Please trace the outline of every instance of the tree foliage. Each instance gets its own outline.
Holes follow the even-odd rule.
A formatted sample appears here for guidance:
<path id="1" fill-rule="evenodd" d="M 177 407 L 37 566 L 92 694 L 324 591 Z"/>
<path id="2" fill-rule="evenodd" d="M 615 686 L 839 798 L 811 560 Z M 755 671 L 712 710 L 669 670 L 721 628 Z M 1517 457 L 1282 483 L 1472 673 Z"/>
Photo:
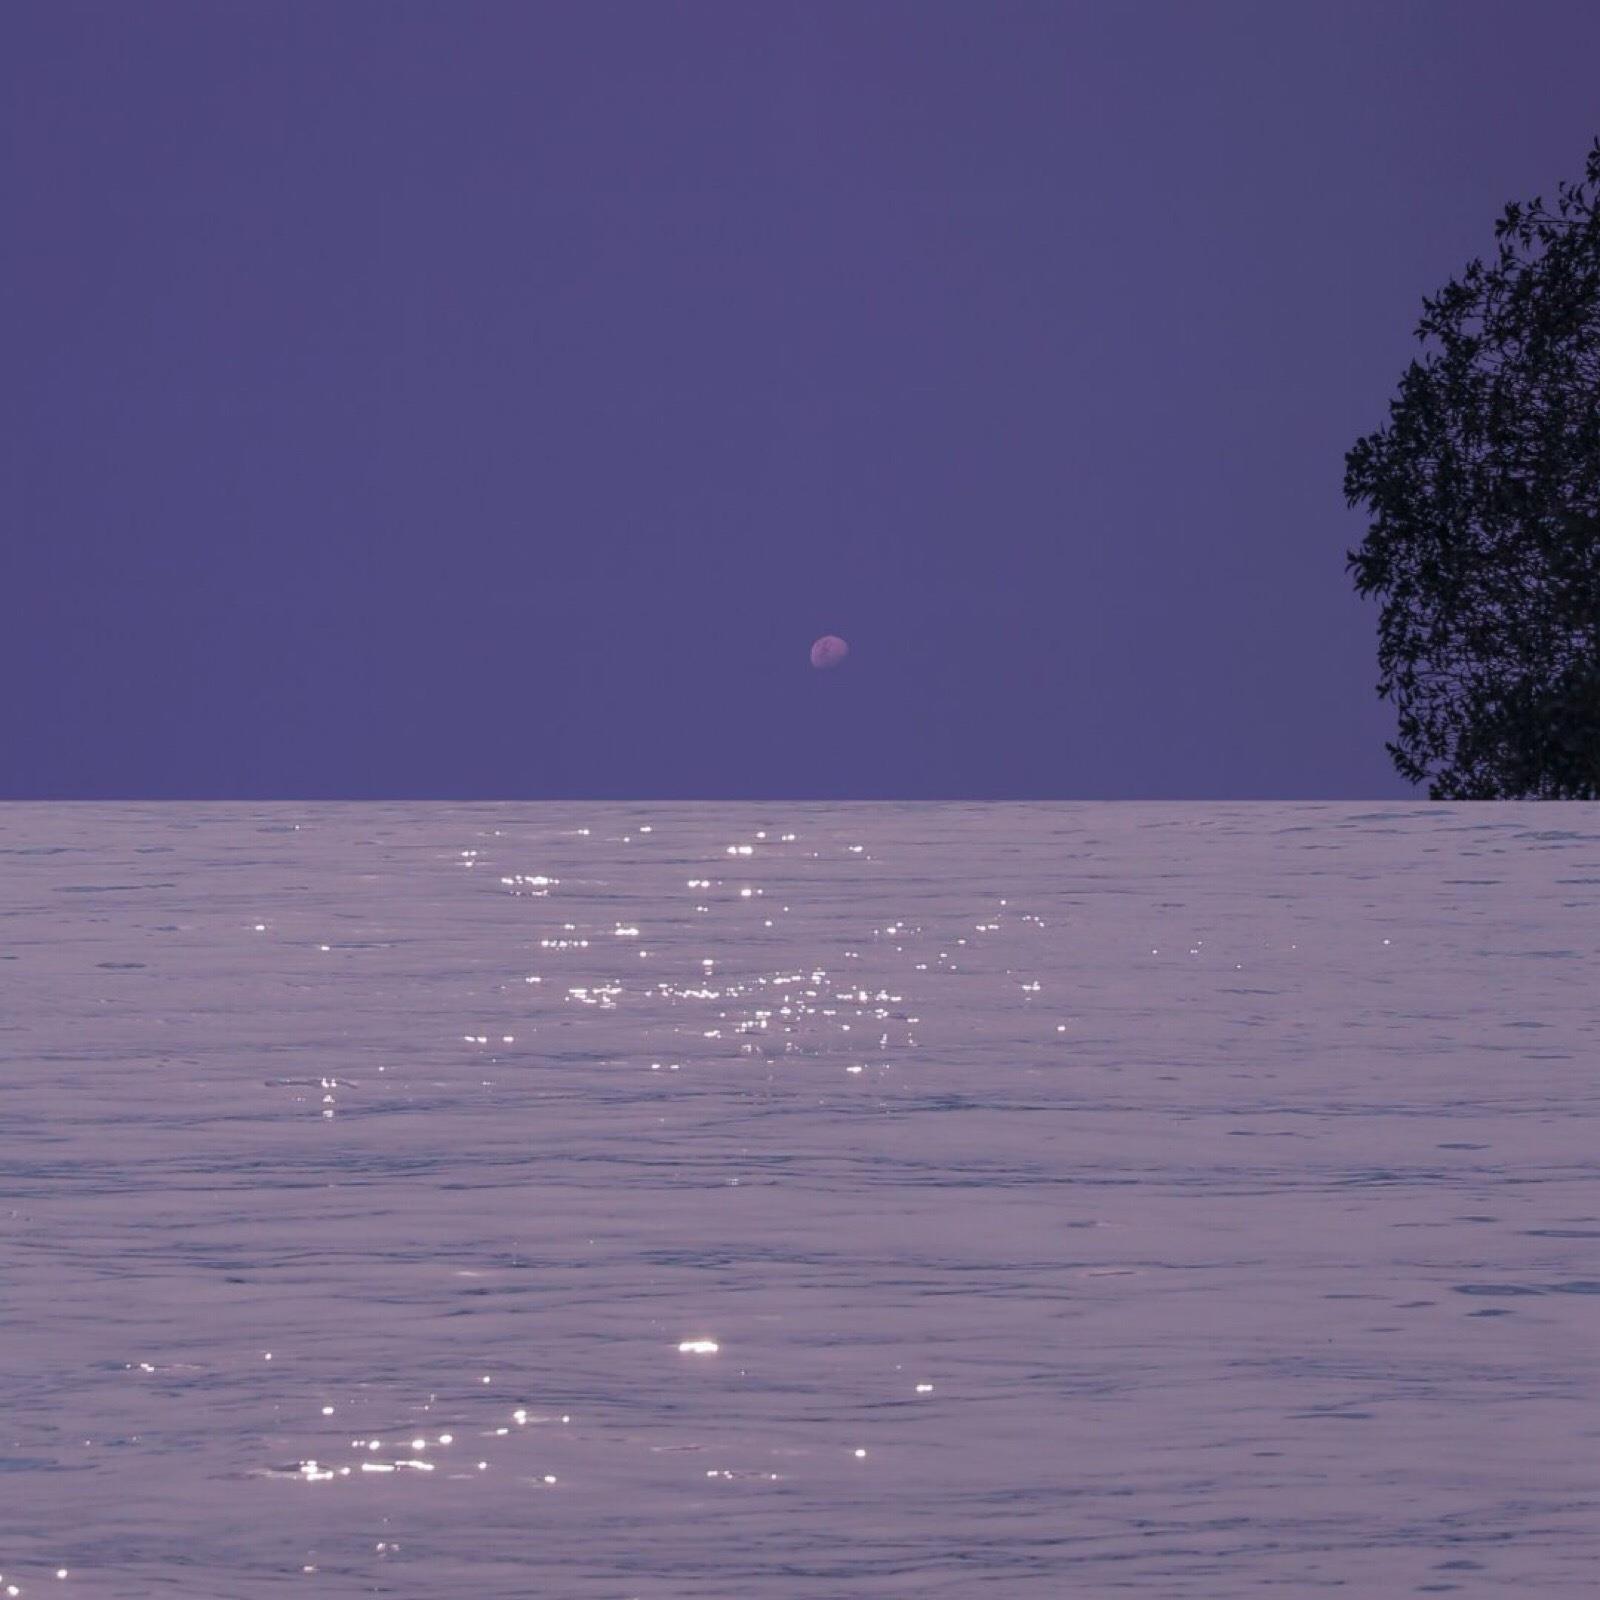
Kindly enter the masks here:
<path id="1" fill-rule="evenodd" d="M 1380 596 L 1378 693 L 1398 708 L 1398 740 L 1386 746 L 1399 773 L 1437 799 L 1600 799 L 1600 139 L 1595 139 L 1581 183 L 1561 185 L 1553 208 L 1540 199 L 1508 205 L 1495 228 L 1499 257 L 1491 267 L 1478 260 L 1425 304 L 1416 337 L 1430 346 L 1405 372 L 1385 426 L 1359 440 L 1346 456 L 1345 499 L 1371 516 L 1365 541 L 1346 558 L 1359 594 Z"/>

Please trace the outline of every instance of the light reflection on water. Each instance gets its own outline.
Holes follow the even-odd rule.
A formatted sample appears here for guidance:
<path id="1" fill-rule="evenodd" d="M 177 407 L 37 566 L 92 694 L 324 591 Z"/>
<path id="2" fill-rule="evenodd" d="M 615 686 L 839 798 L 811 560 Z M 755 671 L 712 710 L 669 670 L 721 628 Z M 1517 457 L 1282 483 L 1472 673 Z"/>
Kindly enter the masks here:
<path id="1" fill-rule="evenodd" d="M 456 1594 L 654 1599 L 1288 1592 L 1587 1594 L 1600 1535 L 1597 1124 L 1600 806 L 1125 805 L 7 806 L 0 826 L 0 1591 L 108 1596 Z"/>

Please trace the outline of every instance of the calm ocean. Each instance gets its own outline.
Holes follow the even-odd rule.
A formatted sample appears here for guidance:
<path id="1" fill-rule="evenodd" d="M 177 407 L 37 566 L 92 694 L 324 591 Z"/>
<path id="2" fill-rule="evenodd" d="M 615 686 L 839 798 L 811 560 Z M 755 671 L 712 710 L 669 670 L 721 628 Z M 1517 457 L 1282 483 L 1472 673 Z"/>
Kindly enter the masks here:
<path id="1" fill-rule="evenodd" d="M 465 1600 L 1049 1600 L 1121 1596 L 1593 1596 L 1600 1545 L 1600 806 L 1542 804 L 282 804 L 0 806 L 0 1594 L 110 1600 L 460 1595 Z"/>

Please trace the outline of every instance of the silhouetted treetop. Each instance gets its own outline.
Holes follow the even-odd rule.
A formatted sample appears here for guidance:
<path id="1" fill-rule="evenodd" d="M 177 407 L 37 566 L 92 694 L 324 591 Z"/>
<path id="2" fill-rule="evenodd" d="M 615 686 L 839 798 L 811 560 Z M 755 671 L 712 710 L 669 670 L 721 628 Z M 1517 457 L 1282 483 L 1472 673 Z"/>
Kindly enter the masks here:
<path id="1" fill-rule="evenodd" d="M 1397 705 L 1399 738 L 1386 746 L 1403 777 L 1427 785 L 1430 798 L 1600 798 L 1600 139 L 1595 139 L 1580 183 L 1559 185 L 1553 207 L 1540 198 L 1507 206 L 1495 229 L 1499 255 L 1492 266 L 1476 260 L 1425 305 L 1416 336 L 1429 347 L 1404 373 L 1385 426 L 1359 440 L 1346 456 L 1345 496 L 1371 515 L 1365 541 L 1346 558 L 1359 594 L 1380 596 L 1378 693 Z"/>

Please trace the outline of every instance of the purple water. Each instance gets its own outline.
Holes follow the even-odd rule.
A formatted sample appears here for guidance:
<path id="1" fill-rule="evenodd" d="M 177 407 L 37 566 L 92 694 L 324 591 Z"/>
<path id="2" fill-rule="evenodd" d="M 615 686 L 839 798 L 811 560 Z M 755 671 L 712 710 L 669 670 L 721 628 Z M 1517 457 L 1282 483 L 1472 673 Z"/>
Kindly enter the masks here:
<path id="1" fill-rule="evenodd" d="M 0 827 L 0 1592 L 69 1597 L 462 1596 L 610 1600 L 834 1600 L 1439 1593 L 1590 1596 L 1600 1539 L 1600 806 L 1597 805 L 6 805 Z"/>

